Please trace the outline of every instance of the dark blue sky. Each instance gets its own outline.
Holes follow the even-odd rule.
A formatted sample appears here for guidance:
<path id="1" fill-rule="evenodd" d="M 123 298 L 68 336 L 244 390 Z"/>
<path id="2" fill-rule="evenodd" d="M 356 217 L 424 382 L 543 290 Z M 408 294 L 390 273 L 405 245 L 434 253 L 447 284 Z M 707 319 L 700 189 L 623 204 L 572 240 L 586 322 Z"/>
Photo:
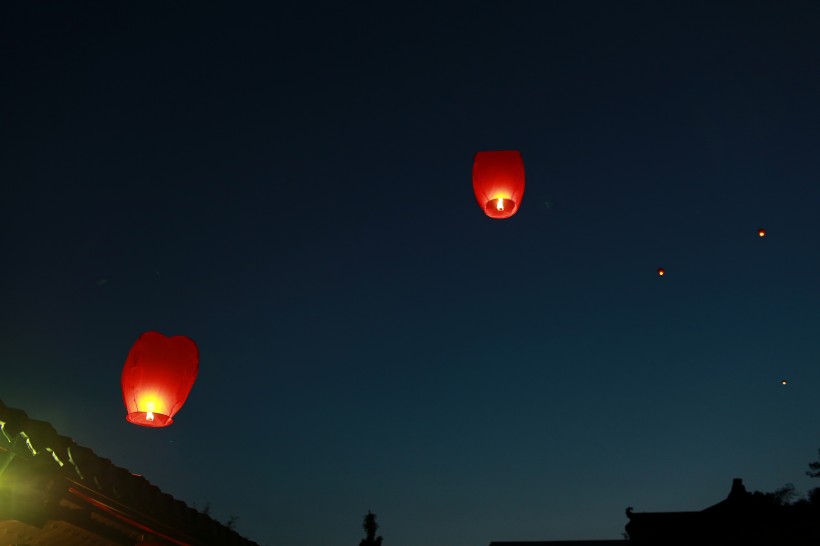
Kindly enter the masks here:
<path id="1" fill-rule="evenodd" d="M 192 505 L 210 504 L 217 519 L 239 516 L 237 531 L 268 546 L 355 545 L 367 510 L 375 511 L 387 546 L 473 546 L 496 540 L 620 538 L 628 505 L 639 511 L 698 510 L 724 498 L 735 476 L 752 489 L 770 491 L 792 481 L 801 492 L 818 485 L 803 474 L 820 447 L 820 213 L 820 8 L 816 2 L 754 2 L 664 6 L 654 2 L 555 2 L 309 6 L 265 4 L 10 2 L 0 7 L 0 181 L 0 370 L 0 397 Z M 118 378 L 131 344 L 147 329 L 192 337 L 201 349 L 200 375 L 174 426 L 157 431 L 127 424 Z M 527 186 L 520 212 L 508 221 L 489 220 L 474 201 L 470 177 L 474 152 L 518 148 L 526 162 Z"/>

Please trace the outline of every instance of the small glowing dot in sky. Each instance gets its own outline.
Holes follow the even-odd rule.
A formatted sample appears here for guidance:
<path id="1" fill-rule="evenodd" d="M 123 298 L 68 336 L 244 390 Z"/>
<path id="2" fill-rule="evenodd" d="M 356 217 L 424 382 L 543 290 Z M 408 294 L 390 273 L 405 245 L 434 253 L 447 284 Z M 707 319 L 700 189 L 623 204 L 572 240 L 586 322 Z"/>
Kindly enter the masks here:
<path id="1" fill-rule="evenodd" d="M 781 381 L 781 385 L 785 385 L 784 386 L 788 384 L 787 380 L 783 379 Z"/>

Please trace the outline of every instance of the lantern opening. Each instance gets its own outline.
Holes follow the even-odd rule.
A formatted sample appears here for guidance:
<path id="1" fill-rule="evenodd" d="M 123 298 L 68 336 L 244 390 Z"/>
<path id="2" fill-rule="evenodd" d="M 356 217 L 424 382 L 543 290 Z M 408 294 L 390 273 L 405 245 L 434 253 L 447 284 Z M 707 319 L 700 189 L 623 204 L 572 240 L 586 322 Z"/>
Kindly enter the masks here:
<path id="1" fill-rule="evenodd" d="M 149 427 L 164 427 L 174 423 L 173 418 L 166 415 L 154 412 L 134 412 L 126 414 L 126 420 L 134 424 Z"/>
<path id="2" fill-rule="evenodd" d="M 492 218 L 506 218 L 512 215 L 516 207 L 515 201 L 511 199 L 501 198 L 496 198 L 487 202 L 485 206 L 485 213 Z"/>

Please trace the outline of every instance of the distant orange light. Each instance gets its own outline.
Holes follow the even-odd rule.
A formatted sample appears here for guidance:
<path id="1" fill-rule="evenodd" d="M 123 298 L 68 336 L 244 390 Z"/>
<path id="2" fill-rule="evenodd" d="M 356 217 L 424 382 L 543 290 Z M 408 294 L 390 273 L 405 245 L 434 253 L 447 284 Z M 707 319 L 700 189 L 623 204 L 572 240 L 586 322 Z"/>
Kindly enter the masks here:
<path id="1" fill-rule="evenodd" d="M 782 380 L 781 381 L 781 385 L 787 385 L 788 381 L 784 379 Z"/>
<path id="2" fill-rule="evenodd" d="M 759 237 L 764 237 L 765 235 L 765 230 L 764 228 L 760 228 L 759 227 L 758 232 Z"/>
<path id="3" fill-rule="evenodd" d="M 659 268 L 657 271 L 658 275 L 660 276 L 664 276 L 665 274 L 665 270 L 663 268 Z"/>
<path id="4" fill-rule="evenodd" d="M 508 218 L 515 214 L 520 206 L 524 191 L 525 183 L 524 165 L 520 152 L 516 151 L 484 151 L 475 153 L 473 165 L 473 184 L 474 194 L 478 203 L 486 215 L 491 218 L 500 219 Z"/>

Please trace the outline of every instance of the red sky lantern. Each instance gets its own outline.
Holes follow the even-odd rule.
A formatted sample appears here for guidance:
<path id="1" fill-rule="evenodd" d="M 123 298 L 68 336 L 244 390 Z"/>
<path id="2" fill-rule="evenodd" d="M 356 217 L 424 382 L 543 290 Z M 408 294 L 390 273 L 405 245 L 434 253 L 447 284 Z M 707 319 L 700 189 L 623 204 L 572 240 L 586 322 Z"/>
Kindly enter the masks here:
<path id="1" fill-rule="evenodd" d="M 180 409 L 186 400 L 198 373 L 198 365 L 199 354 L 197 346 L 190 338 L 183 336 L 168 337 L 153 330 L 142 334 L 131 348 L 123 368 L 121 381 L 124 401 L 127 411 L 126 420 L 137 425 L 152 427 L 164 427 L 173 423 L 173 417 Z"/>
<path id="2" fill-rule="evenodd" d="M 665 274 L 665 269 L 661 268 L 660 267 L 657 271 L 657 274 L 660 276 L 664 276 Z"/>
<path id="3" fill-rule="evenodd" d="M 760 228 L 759 227 L 758 232 L 759 237 L 764 237 L 765 235 L 765 230 L 764 228 Z"/>
<path id="4" fill-rule="evenodd" d="M 516 213 L 522 200 L 525 187 L 525 177 L 524 166 L 520 151 L 486 151 L 476 153 L 474 157 L 473 170 L 473 186 L 475 197 L 487 216 L 497 219 L 507 218 Z"/>

